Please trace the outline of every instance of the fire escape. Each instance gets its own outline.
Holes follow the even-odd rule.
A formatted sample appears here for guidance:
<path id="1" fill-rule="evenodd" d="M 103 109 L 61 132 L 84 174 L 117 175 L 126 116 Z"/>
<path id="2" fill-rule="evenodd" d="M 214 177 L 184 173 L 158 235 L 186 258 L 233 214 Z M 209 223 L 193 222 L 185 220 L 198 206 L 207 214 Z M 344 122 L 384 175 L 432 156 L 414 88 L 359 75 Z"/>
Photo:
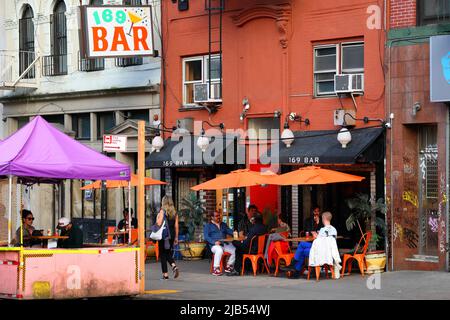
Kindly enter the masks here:
<path id="1" fill-rule="evenodd" d="M 207 71 L 208 77 L 207 81 L 208 89 L 208 101 L 203 104 L 208 110 L 210 112 L 215 112 L 216 110 L 222 102 L 222 45 L 223 23 L 223 15 L 225 8 L 225 0 L 205 0 L 205 10 L 208 11 L 208 60 Z M 212 63 L 215 59 L 219 63 Z"/>

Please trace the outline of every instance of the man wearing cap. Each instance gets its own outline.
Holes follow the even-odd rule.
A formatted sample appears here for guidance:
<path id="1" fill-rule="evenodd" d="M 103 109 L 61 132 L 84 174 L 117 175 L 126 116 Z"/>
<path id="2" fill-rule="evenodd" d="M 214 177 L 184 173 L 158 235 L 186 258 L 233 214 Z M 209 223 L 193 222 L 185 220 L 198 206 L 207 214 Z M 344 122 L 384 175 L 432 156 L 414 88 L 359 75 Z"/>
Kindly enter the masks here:
<path id="1" fill-rule="evenodd" d="M 68 239 L 58 239 L 58 247 L 63 248 L 81 248 L 83 244 L 83 233 L 81 229 L 77 226 L 72 224 L 69 218 L 64 217 L 59 219 L 57 228 L 61 230 L 60 236 L 68 236 Z"/>

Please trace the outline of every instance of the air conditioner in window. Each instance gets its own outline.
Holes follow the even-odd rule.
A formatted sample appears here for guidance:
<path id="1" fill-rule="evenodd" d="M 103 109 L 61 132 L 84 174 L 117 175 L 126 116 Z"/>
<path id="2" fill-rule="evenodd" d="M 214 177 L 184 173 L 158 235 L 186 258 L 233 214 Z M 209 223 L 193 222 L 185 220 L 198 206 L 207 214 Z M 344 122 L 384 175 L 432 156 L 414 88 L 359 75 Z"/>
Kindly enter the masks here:
<path id="1" fill-rule="evenodd" d="M 216 102 L 220 102 L 222 101 L 221 96 L 220 83 L 211 83 L 210 87 L 207 83 L 204 84 L 194 84 L 194 102 L 197 103 Z M 211 94 L 209 94 L 209 89 L 211 90 Z"/>
<path id="2" fill-rule="evenodd" d="M 336 94 L 343 93 L 364 93 L 364 74 L 336 74 L 334 79 L 335 81 L 334 85 L 335 85 L 334 89 Z"/>

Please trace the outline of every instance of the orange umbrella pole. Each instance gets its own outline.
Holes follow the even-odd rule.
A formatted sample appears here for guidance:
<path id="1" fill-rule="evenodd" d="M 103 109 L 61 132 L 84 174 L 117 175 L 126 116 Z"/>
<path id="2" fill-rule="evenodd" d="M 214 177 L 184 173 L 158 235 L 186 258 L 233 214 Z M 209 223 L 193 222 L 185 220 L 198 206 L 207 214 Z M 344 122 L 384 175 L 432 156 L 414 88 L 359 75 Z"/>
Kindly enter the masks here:
<path id="1" fill-rule="evenodd" d="M 129 246 L 131 243 L 131 179 L 128 183 L 128 230 L 129 235 L 128 242 Z"/>

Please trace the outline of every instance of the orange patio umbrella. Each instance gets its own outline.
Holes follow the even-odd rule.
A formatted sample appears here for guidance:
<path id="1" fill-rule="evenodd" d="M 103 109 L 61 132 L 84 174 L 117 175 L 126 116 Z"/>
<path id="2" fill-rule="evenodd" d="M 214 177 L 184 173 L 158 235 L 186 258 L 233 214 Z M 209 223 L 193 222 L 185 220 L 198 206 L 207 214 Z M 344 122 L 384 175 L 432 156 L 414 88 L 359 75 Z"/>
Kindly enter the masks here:
<path id="1" fill-rule="evenodd" d="M 282 185 L 317 185 L 333 183 L 348 182 L 359 182 L 366 178 L 364 177 L 348 174 L 333 170 L 325 169 L 315 166 L 307 166 L 299 169 L 279 176 L 274 179 L 275 184 Z"/>
<path id="2" fill-rule="evenodd" d="M 220 176 L 208 181 L 195 186 L 190 189 L 195 191 L 204 190 L 218 190 L 230 188 L 237 188 L 255 186 L 257 185 L 274 184 L 273 181 L 278 175 L 270 171 L 262 172 L 253 171 L 248 169 L 243 169 L 239 170 L 236 170 L 224 175 Z"/>
<path id="3" fill-rule="evenodd" d="M 128 181 L 124 180 L 107 180 L 106 183 L 106 188 L 124 188 L 128 187 Z M 92 183 L 81 188 L 81 190 L 100 189 L 101 189 L 101 180 L 96 180 L 96 181 Z M 144 185 L 148 186 L 149 185 L 164 185 L 168 183 L 161 181 L 146 177 L 145 178 Z M 132 174 L 131 177 L 131 186 L 136 187 L 134 186 L 138 186 L 138 177 L 136 174 Z"/>

